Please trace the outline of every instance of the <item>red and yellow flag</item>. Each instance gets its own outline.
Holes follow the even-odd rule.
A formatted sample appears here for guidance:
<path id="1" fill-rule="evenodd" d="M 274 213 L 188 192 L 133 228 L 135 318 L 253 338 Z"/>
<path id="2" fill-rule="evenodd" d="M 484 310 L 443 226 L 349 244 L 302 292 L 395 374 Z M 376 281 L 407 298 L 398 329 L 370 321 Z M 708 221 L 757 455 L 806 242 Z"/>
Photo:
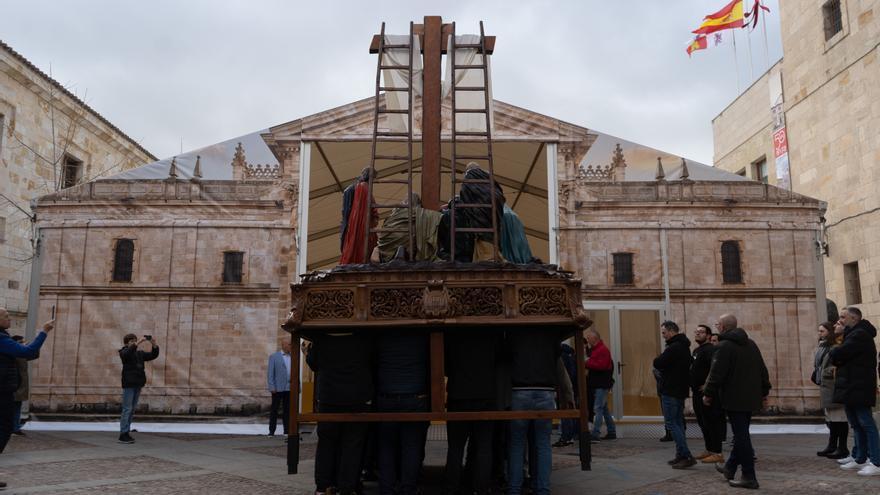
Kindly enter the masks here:
<path id="1" fill-rule="evenodd" d="M 744 27 L 744 16 L 742 0 L 733 0 L 718 11 L 706 16 L 703 22 L 693 33 L 706 35 L 721 30 Z"/>
<path id="2" fill-rule="evenodd" d="M 697 35 L 689 44 L 687 48 L 687 52 L 689 56 L 695 51 L 706 49 L 708 46 L 707 36 L 703 35 Z"/>

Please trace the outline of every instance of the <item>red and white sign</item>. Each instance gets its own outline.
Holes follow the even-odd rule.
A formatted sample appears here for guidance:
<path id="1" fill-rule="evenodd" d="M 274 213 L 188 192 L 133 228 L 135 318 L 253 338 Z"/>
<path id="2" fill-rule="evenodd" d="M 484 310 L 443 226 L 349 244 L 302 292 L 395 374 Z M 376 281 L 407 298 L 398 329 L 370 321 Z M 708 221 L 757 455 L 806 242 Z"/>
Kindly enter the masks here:
<path id="1" fill-rule="evenodd" d="M 783 155 L 787 154 L 788 150 L 787 136 L 785 126 L 773 133 L 774 157 L 778 158 Z"/>

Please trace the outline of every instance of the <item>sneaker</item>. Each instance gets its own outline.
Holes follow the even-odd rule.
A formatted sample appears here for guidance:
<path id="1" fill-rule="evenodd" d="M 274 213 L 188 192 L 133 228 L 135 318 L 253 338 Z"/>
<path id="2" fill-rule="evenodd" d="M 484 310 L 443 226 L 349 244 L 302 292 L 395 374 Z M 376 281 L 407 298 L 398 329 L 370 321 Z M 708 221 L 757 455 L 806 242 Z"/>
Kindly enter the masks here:
<path id="1" fill-rule="evenodd" d="M 710 455 L 705 457 L 700 462 L 710 464 L 719 463 L 724 463 L 725 461 L 723 454 L 717 453 L 710 453 Z"/>
<path id="2" fill-rule="evenodd" d="M 854 459 L 851 455 L 837 460 L 837 463 L 843 465 L 843 464 L 847 464 L 853 461 Z"/>
<path id="3" fill-rule="evenodd" d="M 565 441 L 560 439 L 556 442 L 552 444 L 552 447 L 564 447 L 572 445 L 575 442 L 571 441 Z"/>
<path id="4" fill-rule="evenodd" d="M 749 479 L 744 478 L 739 480 L 728 480 L 729 486 L 736 488 L 741 488 L 752 489 L 756 490 L 759 489 L 759 484 L 757 480 L 753 478 Z"/>
<path id="5" fill-rule="evenodd" d="M 605 440 L 612 440 L 617 439 L 616 432 L 612 432 L 608 433 L 603 437 L 600 439 Z"/>
<path id="6" fill-rule="evenodd" d="M 712 455 L 712 453 L 707 451 L 704 451 L 699 454 L 693 457 L 696 458 L 694 459 L 701 460 L 711 455 Z"/>
<path id="7" fill-rule="evenodd" d="M 867 465 L 858 471 L 857 475 L 868 476 L 880 476 L 880 466 L 875 465 L 871 463 L 867 463 Z"/>
<path id="8" fill-rule="evenodd" d="M 120 443 L 131 444 L 135 443 L 135 440 L 127 433 L 122 433 L 124 434 L 120 434 L 118 441 Z"/>
<path id="9" fill-rule="evenodd" d="M 860 469 L 868 465 L 867 461 L 866 461 L 862 463 L 858 463 L 858 462 L 854 460 L 846 464 L 840 465 L 841 469 L 848 470 Z"/>
<path id="10" fill-rule="evenodd" d="M 685 469 L 693 466 L 697 464 L 697 461 L 693 457 L 681 458 L 678 462 L 671 465 L 672 469 Z"/>

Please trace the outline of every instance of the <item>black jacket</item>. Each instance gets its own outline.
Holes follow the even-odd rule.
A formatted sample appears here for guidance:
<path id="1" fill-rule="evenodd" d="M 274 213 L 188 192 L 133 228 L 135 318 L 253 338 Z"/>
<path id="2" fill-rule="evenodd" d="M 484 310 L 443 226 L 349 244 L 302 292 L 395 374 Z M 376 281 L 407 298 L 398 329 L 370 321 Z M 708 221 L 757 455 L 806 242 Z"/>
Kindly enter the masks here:
<path id="1" fill-rule="evenodd" d="M 495 331 L 483 328 L 464 328 L 462 329 L 448 330 L 445 335 L 445 371 L 448 378 L 447 387 L 447 397 L 449 401 L 478 401 L 495 403 L 497 395 L 496 384 L 496 371 L 501 342 L 501 334 Z"/>
<path id="2" fill-rule="evenodd" d="M 557 360 L 561 354 L 559 333 L 550 328 L 527 327 L 509 330 L 506 335 L 506 346 L 510 364 L 511 384 L 513 388 L 557 388 Z"/>
<path id="3" fill-rule="evenodd" d="M 359 333 L 346 333 L 344 334 L 321 334 L 315 338 L 306 359 L 309 366 L 316 374 L 317 401 L 321 404 L 341 405 L 343 406 L 368 404 L 373 398 L 374 393 L 373 372 L 374 349 L 369 337 Z"/>
<path id="4" fill-rule="evenodd" d="M 377 338 L 377 393 L 388 395 L 418 395 L 427 394 L 429 390 L 429 353 L 430 343 L 428 334 L 417 330 L 409 329 L 402 331 L 385 331 Z"/>
<path id="5" fill-rule="evenodd" d="M 692 354 L 693 360 L 690 370 L 690 385 L 695 395 L 699 393 L 699 388 L 703 386 L 709 374 L 713 354 L 716 348 L 715 346 L 707 341 L 694 349 Z"/>
<path id="6" fill-rule="evenodd" d="M 704 389 L 704 394 L 720 399 L 723 410 L 744 412 L 749 411 L 759 411 L 762 407 L 763 398 L 768 394 L 771 388 L 768 371 L 758 347 L 748 336 L 745 330 L 737 328 L 721 334 L 714 353 L 710 370 Z"/>
<path id="7" fill-rule="evenodd" d="M 662 378 L 659 382 L 659 392 L 663 395 L 684 399 L 688 397 L 690 378 L 689 374 L 691 363 L 690 342 L 686 335 L 679 333 L 667 340 L 665 350 L 653 361 L 653 367 L 661 373 Z"/>
<path id="8" fill-rule="evenodd" d="M 144 362 L 156 359 L 159 355 L 159 347 L 154 344 L 150 353 L 138 350 L 136 346 L 123 346 L 119 351 L 119 355 L 123 365 L 121 376 L 122 388 L 140 388 L 146 385 L 146 378 Z"/>
<path id="9" fill-rule="evenodd" d="M 854 328 L 847 328 L 844 333 L 844 340 L 842 344 L 832 349 L 830 355 L 831 361 L 837 368 L 833 401 L 839 403 L 851 406 L 868 406 L 873 407 L 876 403 L 877 375 L 877 351 L 874 339 L 878 333 L 876 329 L 869 321 L 862 319 Z"/>

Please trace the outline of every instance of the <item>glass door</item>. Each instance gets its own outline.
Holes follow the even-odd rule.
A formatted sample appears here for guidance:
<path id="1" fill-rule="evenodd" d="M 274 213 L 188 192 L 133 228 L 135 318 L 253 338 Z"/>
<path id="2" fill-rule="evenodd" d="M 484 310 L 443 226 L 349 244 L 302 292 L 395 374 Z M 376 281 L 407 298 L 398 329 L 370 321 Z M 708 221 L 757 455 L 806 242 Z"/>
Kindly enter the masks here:
<path id="1" fill-rule="evenodd" d="M 665 318 L 664 304 L 656 302 L 609 302 L 603 303 L 589 302 L 584 305 L 589 317 L 594 323 L 592 328 L 597 331 L 610 350 L 614 361 L 614 376 L 615 382 L 609 401 L 614 417 L 659 417 L 661 414 L 652 364 L 653 360 L 661 351 L 661 341 L 658 324 Z"/>

